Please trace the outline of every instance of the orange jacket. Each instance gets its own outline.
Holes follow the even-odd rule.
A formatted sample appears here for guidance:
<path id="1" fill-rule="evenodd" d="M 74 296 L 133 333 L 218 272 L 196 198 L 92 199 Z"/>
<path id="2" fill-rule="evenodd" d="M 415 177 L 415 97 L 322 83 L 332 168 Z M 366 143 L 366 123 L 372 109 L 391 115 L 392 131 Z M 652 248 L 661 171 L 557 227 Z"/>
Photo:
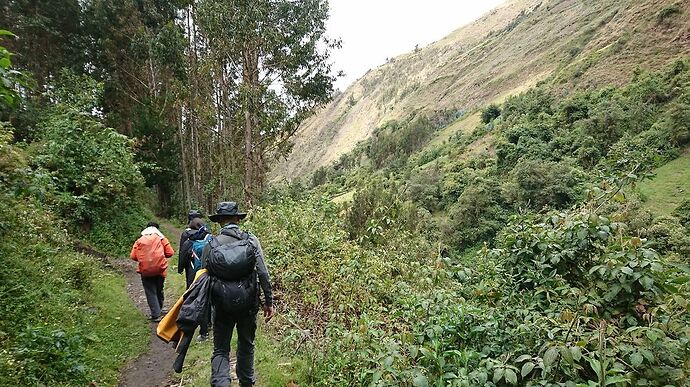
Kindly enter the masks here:
<path id="1" fill-rule="evenodd" d="M 174 255 L 174 251 L 166 237 L 162 237 L 157 234 L 148 234 L 140 237 L 133 245 L 130 255 L 131 259 L 139 263 L 137 270 L 138 273 L 145 277 L 160 275 L 164 277 L 167 275 L 168 261 L 166 260 Z"/>

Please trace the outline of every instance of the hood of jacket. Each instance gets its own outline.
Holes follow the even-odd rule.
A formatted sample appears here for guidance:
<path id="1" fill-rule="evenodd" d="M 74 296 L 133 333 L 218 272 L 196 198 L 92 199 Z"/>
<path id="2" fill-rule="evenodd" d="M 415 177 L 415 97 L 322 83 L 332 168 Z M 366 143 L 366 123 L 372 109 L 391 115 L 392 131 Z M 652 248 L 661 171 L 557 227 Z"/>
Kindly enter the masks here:
<path id="1" fill-rule="evenodd" d="M 164 236 L 160 231 L 158 228 L 151 226 L 146 228 L 141 232 L 141 236 L 155 234 L 160 235 L 161 239 L 164 238 Z"/>

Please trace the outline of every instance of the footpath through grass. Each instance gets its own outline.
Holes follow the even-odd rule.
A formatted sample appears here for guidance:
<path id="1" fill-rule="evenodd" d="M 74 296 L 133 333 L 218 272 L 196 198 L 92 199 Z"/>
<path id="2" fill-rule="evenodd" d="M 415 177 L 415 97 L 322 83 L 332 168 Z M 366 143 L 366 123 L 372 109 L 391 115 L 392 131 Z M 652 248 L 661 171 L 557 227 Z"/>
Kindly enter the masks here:
<path id="1" fill-rule="evenodd" d="M 299 382 L 307 363 L 299 359 L 294 359 L 282 352 L 277 343 L 270 335 L 270 324 L 276 324 L 275 320 L 266 325 L 260 311 L 256 339 L 255 362 L 255 371 L 258 378 L 256 386 L 272 387 L 285 386 L 292 382 Z M 209 382 L 211 369 L 210 362 L 213 348 L 212 329 L 209 340 L 204 342 L 193 341 L 187 354 L 182 374 L 173 374 L 173 382 L 190 387 L 207 387 Z M 185 277 L 177 272 L 180 230 L 171 228 L 164 220 L 161 224 L 162 231 L 169 239 L 175 250 L 175 255 L 170 261 L 168 276 L 166 280 L 165 288 L 166 304 L 172 305 L 185 291 Z M 231 350 L 231 356 L 235 357 L 236 343 L 236 330 L 233 335 Z M 270 256 L 267 263 L 270 271 Z M 234 366 L 231 371 L 234 379 Z M 198 336 L 198 329 L 195 334 Z"/>
<path id="2" fill-rule="evenodd" d="M 656 170 L 656 176 L 650 180 L 645 181 L 638 186 L 641 192 L 645 201 L 645 205 L 654 215 L 670 215 L 673 211 L 683 200 L 690 199 L 690 150 L 686 150 L 681 156 Z"/>

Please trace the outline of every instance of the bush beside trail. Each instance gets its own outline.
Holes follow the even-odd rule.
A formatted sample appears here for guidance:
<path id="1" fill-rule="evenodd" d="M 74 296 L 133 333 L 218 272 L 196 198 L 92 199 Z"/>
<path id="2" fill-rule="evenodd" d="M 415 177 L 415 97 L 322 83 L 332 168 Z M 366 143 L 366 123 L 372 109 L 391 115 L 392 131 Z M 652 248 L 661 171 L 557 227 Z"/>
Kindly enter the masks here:
<path id="1" fill-rule="evenodd" d="M 6 143 L 6 135 L 0 145 L 0 188 L 0 210 L 4 215 L 0 225 L 0 255 L 4 256 L 0 271 L 0 312 L 3 317 L 0 323 L 0 378 L 4 385 L 85 385 L 92 381 L 112 385 L 116 383 L 120 367 L 126 360 L 142 351 L 146 345 L 148 332 L 144 319 L 131 305 L 122 277 L 96 258 L 75 252 L 72 247 L 73 239 L 67 231 L 59 227 L 62 221 L 46 209 L 42 201 L 27 194 L 15 192 L 16 187 L 29 191 L 41 189 L 23 173 L 26 166 L 22 150 Z"/>
<path id="2" fill-rule="evenodd" d="M 618 203 L 620 193 L 630 191 L 634 180 L 623 174 L 590 191 L 592 199 L 568 210 L 514 216 L 498 236 L 494 248 L 486 247 L 458 256 L 445 257 L 438 243 L 422 232 L 411 232 L 395 226 L 383 231 L 376 243 L 365 239 L 349 240 L 344 217 L 338 217 L 339 208 L 327 199 L 285 200 L 260 207 L 251 214 L 248 226 L 261 237 L 280 299 L 275 335 L 288 353 L 297 349 L 297 356 L 311 359 L 306 381 L 311 385 L 366 385 L 389 386 L 451 385 L 537 385 L 591 383 L 599 384 L 652 385 L 663 383 L 682 385 L 688 381 L 688 362 L 690 274 L 686 263 L 666 248 L 655 250 L 656 239 L 641 237 L 628 223 L 627 202 Z"/>

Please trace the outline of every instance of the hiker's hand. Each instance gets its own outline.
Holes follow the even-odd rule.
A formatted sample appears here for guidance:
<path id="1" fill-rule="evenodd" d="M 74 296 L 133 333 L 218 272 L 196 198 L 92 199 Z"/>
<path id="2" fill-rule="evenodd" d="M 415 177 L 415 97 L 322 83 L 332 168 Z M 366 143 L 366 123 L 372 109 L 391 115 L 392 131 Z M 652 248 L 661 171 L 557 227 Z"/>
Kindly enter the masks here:
<path id="1" fill-rule="evenodd" d="M 265 321 L 268 322 L 272 319 L 275 313 L 275 308 L 272 306 L 264 306 L 263 309 Z"/>

